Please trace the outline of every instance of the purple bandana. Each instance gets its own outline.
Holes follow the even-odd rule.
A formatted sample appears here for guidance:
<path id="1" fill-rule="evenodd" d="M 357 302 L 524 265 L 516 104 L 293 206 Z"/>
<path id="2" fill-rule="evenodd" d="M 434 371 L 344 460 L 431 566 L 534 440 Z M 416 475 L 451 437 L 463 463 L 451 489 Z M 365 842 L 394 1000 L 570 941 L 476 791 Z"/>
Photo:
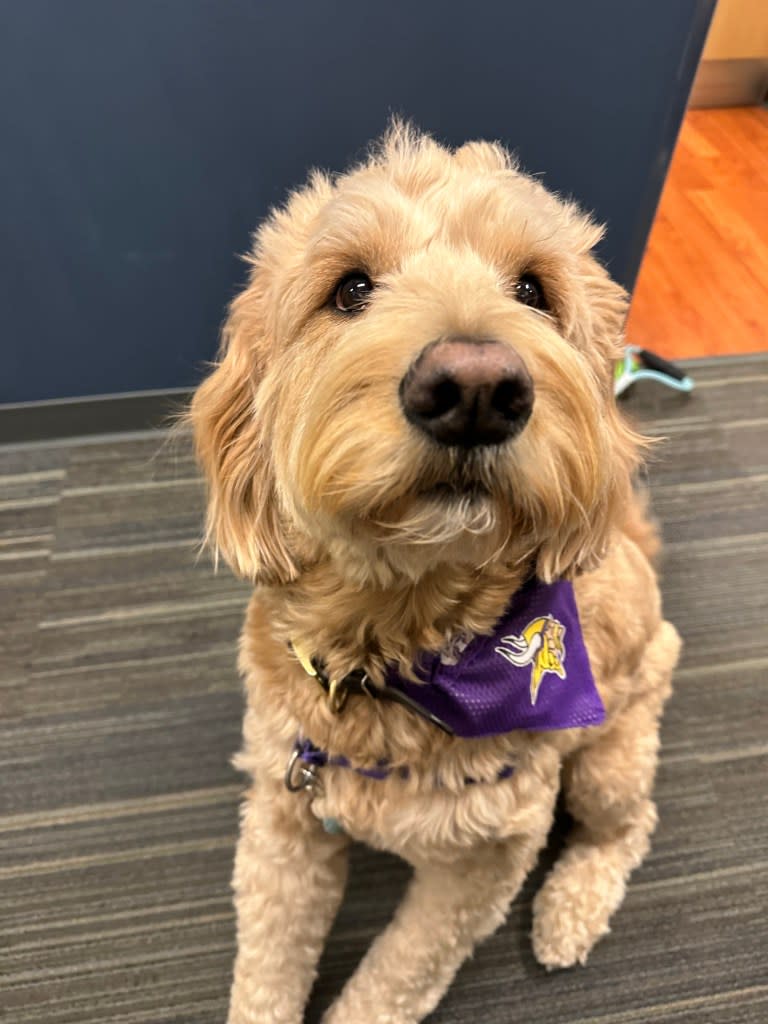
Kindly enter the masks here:
<path id="1" fill-rule="evenodd" d="M 475 636 L 457 654 L 455 661 L 436 654 L 422 659 L 418 672 L 424 684 L 410 683 L 392 671 L 386 682 L 443 721 L 456 735 L 467 738 L 496 735 L 515 730 L 544 731 L 598 725 L 605 720 L 605 711 L 595 684 L 581 630 L 572 584 L 564 580 L 548 584 L 533 579 L 515 594 L 504 616 L 498 621 L 491 636 Z"/>

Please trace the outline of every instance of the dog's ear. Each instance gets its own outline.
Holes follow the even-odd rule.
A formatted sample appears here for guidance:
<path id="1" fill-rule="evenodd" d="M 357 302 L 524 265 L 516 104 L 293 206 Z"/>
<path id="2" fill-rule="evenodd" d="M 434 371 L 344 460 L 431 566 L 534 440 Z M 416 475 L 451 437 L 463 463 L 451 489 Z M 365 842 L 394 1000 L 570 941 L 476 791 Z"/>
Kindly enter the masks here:
<path id="1" fill-rule="evenodd" d="M 580 305 L 569 332 L 579 348 L 595 357 L 602 363 L 601 370 L 607 373 L 612 388 L 615 361 L 623 354 L 624 332 L 629 304 L 626 290 L 612 279 L 601 263 L 588 250 L 579 257 L 579 281 L 585 300 Z M 602 236 L 602 229 L 598 229 L 597 240 Z M 589 241 L 594 245 L 594 238 Z"/>
<path id="2" fill-rule="evenodd" d="M 573 418 L 587 410 L 598 421 L 574 432 L 580 439 L 579 448 L 566 463 L 567 489 L 574 499 L 552 537 L 539 551 L 538 572 L 543 579 L 550 580 L 595 568 L 603 558 L 614 530 L 624 524 L 631 507 L 634 477 L 643 454 L 652 442 L 634 430 L 617 406 L 613 393 L 614 367 L 623 350 L 628 295 L 588 251 L 602 232 L 585 219 L 585 251 L 580 255 L 579 272 L 581 299 L 566 330 L 569 340 L 590 364 L 593 386 L 579 398 L 571 410 Z"/>
<path id="3" fill-rule="evenodd" d="M 252 280 L 251 287 L 234 301 L 223 330 L 219 361 L 211 375 L 200 385 L 192 401 L 189 416 L 193 428 L 196 453 L 208 483 L 206 541 L 213 548 L 216 559 L 221 554 L 239 576 L 258 582 L 286 582 L 297 577 L 297 567 L 288 546 L 279 508 L 266 425 L 259 413 L 257 393 L 266 355 L 263 319 L 258 313 L 259 297 Z"/>
<path id="4" fill-rule="evenodd" d="M 570 252 L 567 269 L 568 301 L 563 304 L 562 330 L 569 343 L 586 356 L 606 392 L 612 393 L 615 362 L 623 354 L 624 334 L 630 299 L 625 289 L 613 279 L 595 254 L 595 248 L 605 235 L 605 227 L 584 213 L 576 203 L 571 201 L 562 204 L 561 208 L 565 218 L 565 236 Z"/>
<path id="5" fill-rule="evenodd" d="M 563 460 L 559 470 L 568 478 L 564 488 L 570 496 L 569 502 L 558 502 L 547 510 L 553 518 L 549 536 L 537 551 L 537 576 L 547 582 L 573 576 L 596 568 L 607 553 L 615 530 L 622 527 L 630 511 L 632 496 L 632 482 L 645 440 L 633 430 L 616 409 L 613 398 L 609 397 L 600 412 L 596 435 L 573 433 L 581 439 L 569 457 Z"/>

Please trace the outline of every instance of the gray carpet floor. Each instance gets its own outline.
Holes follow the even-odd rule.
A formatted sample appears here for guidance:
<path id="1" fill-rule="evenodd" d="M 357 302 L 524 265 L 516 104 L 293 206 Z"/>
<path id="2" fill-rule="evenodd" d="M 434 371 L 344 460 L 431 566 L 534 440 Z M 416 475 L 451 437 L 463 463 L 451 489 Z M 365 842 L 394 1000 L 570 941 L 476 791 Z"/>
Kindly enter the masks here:
<path id="1" fill-rule="evenodd" d="M 162 447 L 162 434 L 146 434 L 0 448 L 0 1016 L 15 1024 L 224 1024 L 234 942 L 229 884 L 242 780 L 228 764 L 238 746 L 241 706 L 234 651 L 247 589 L 194 554 L 200 526 L 201 492 L 190 454 Z M 528 941 L 531 899 L 566 824 L 560 823 L 549 851 L 512 910 L 507 925 L 480 948 L 432 1019 L 435 1023 L 535 1021 L 539 1024 L 756 1024 L 768 1020 L 768 873 L 766 681 L 768 666 L 768 358 L 757 356 L 693 364 L 698 389 L 688 398 L 643 384 L 626 403 L 648 432 L 667 437 L 648 474 L 666 538 L 663 584 L 667 611 L 687 644 L 665 721 L 657 795 L 662 819 L 651 856 L 634 877 L 611 934 L 597 947 L 586 968 L 548 976 L 533 960 Z M 314 1022 L 389 916 L 408 876 L 396 860 L 358 849 L 348 895 L 328 945 L 307 1020 Z"/>

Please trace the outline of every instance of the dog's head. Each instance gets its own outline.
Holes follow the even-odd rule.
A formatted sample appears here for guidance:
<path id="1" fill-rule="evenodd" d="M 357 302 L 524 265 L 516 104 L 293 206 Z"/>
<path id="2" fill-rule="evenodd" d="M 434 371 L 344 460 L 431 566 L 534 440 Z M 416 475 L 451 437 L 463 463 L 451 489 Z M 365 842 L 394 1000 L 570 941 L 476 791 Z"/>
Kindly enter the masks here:
<path id="1" fill-rule="evenodd" d="M 451 152 L 428 138 L 396 125 L 366 164 L 335 180 L 316 173 L 255 235 L 249 284 L 233 303 L 224 330 L 220 363 L 194 396 L 192 411 L 198 453 L 209 480 L 209 537 L 237 572 L 252 579 L 285 582 L 319 559 L 333 558 L 359 577 L 382 580 L 401 574 L 417 577 L 435 564 L 534 563 L 545 581 L 595 563 L 626 500 L 639 441 L 617 414 L 610 387 L 625 314 L 625 295 L 590 254 L 602 232 L 571 203 L 562 202 L 517 169 L 509 154 L 495 144 L 473 143 Z"/>

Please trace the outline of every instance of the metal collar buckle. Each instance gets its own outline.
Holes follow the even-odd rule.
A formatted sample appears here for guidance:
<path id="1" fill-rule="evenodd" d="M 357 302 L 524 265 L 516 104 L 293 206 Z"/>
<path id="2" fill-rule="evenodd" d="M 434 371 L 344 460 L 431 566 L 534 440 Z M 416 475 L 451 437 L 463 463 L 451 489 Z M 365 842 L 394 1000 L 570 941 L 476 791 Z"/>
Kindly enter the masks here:
<path id="1" fill-rule="evenodd" d="M 301 645 L 295 643 L 291 645 L 300 664 L 307 674 L 316 680 L 326 694 L 331 711 L 335 714 L 340 714 L 346 704 L 350 690 L 347 676 L 340 679 L 328 679 L 320 667 Z"/>
<path id="2" fill-rule="evenodd" d="M 343 709 L 348 698 L 349 692 L 344 679 L 335 679 L 328 682 L 328 701 L 331 711 L 335 714 L 339 714 Z"/>

